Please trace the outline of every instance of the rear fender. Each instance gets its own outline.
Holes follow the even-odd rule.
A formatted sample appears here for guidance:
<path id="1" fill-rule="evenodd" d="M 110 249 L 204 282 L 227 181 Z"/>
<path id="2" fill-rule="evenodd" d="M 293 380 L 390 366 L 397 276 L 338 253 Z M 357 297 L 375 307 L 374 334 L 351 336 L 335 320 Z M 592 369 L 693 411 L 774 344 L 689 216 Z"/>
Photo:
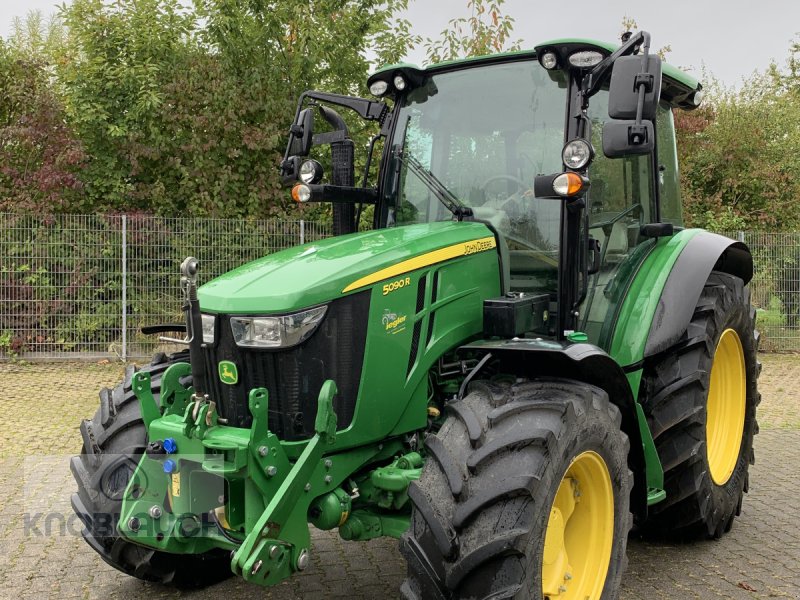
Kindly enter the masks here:
<path id="1" fill-rule="evenodd" d="M 662 238 L 640 266 L 628 289 L 616 320 L 609 347 L 609 355 L 629 373 L 641 367 L 646 359 L 671 347 L 681 339 L 689 324 L 703 288 L 711 272 L 716 270 L 739 276 L 746 284 L 751 280 L 753 272 L 752 255 L 745 244 L 720 235 L 697 229 L 683 230 L 670 238 Z M 636 396 L 639 390 L 633 389 Z"/>
<path id="2" fill-rule="evenodd" d="M 481 357 L 488 353 L 500 361 L 502 372 L 526 378 L 555 377 L 580 381 L 600 388 L 607 392 L 612 403 L 619 407 L 622 415 L 622 430 L 629 436 L 630 444 L 629 465 L 634 474 L 634 485 L 631 498 L 631 508 L 638 515 L 646 515 L 648 486 L 644 450 L 634 398 L 627 378 L 621 367 L 604 351 L 598 347 L 587 343 L 575 343 L 530 339 L 509 340 L 479 340 L 458 349 L 459 356 Z"/>
<path id="3" fill-rule="evenodd" d="M 666 282 L 652 321 L 644 352 L 645 358 L 663 351 L 673 346 L 681 337 L 688 327 L 704 286 L 712 271 L 720 271 L 739 277 L 747 284 L 752 279 L 753 271 L 752 257 L 748 247 L 744 243 L 735 241 L 723 236 L 704 231 L 691 238 L 679 256 Z"/>

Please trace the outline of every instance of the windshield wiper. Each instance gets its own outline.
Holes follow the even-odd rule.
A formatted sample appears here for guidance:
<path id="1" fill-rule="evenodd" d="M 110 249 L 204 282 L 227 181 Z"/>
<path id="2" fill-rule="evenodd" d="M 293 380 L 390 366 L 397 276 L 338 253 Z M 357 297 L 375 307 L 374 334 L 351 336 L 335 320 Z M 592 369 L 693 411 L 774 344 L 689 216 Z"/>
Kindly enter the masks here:
<path id="1" fill-rule="evenodd" d="M 406 142 L 406 136 L 411 117 L 410 115 L 407 120 L 401 145 L 395 150 L 395 158 L 403 164 L 416 175 L 447 209 L 456 217 L 458 221 L 462 221 L 466 217 L 472 217 L 473 213 L 472 209 L 464 204 L 428 169 L 406 150 L 405 146 Z"/>

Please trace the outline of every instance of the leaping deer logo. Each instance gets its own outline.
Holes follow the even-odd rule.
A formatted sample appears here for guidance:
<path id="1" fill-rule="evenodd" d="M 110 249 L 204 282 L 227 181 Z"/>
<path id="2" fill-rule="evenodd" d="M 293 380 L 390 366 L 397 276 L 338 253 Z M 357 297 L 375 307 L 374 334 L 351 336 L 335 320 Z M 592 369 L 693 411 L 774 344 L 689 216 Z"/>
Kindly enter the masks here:
<path id="1" fill-rule="evenodd" d="M 238 371 L 235 364 L 229 361 L 221 361 L 219 364 L 219 373 L 220 379 L 223 383 L 231 385 L 236 384 L 238 380 Z"/>

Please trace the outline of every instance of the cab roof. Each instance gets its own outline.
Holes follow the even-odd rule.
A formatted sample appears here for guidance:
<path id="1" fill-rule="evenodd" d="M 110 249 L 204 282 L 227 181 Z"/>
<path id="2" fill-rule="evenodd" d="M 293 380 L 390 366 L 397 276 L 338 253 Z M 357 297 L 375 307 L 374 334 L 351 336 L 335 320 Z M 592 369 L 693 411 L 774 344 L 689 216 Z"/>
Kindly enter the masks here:
<path id="1" fill-rule="evenodd" d="M 444 61 L 421 67 L 412 63 L 397 63 L 380 67 L 369 77 L 368 84 L 383 74 L 396 71 L 411 72 L 423 77 L 442 71 L 508 60 L 531 58 L 537 58 L 536 48 L 516 51 L 505 52 Z M 693 92 L 702 88 L 700 82 L 692 76 L 672 65 L 662 62 L 662 96 L 675 105 L 692 109 L 693 105 L 685 105 L 682 101 Z M 606 55 L 618 49 L 618 45 L 597 40 L 578 38 L 562 38 L 547 41 L 537 45 L 535 48 L 556 47 L 560 45 L 579 46 L 585 46 L 587 50 L 592 49 L 600 50 Z"/>

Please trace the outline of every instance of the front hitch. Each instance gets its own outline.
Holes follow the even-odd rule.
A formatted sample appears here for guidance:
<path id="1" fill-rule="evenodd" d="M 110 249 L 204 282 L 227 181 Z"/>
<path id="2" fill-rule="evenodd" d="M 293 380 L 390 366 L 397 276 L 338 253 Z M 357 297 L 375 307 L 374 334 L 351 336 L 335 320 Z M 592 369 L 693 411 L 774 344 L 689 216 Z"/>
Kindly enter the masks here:
<path id="1" fill-rule="evenodd" d="M 328 379 L 323 385 L 319 395 L 314 435 L 311 439 L 250 533 L 233 556 L 231 566 L 234 573 L 242 576 L 245 580 L 266 585 L 277 583 L 291 575 L 293 571 L 305 570 L 309 562 L 310 535 L 307 523 L 307 511 L 311 500 L 308 496 L 311 486 L 309 482 L 318 466 L 326 448 L 335 442 L 336 415 L 333 409 L 333 400 L 337 392 L 335 383 Z"/>

